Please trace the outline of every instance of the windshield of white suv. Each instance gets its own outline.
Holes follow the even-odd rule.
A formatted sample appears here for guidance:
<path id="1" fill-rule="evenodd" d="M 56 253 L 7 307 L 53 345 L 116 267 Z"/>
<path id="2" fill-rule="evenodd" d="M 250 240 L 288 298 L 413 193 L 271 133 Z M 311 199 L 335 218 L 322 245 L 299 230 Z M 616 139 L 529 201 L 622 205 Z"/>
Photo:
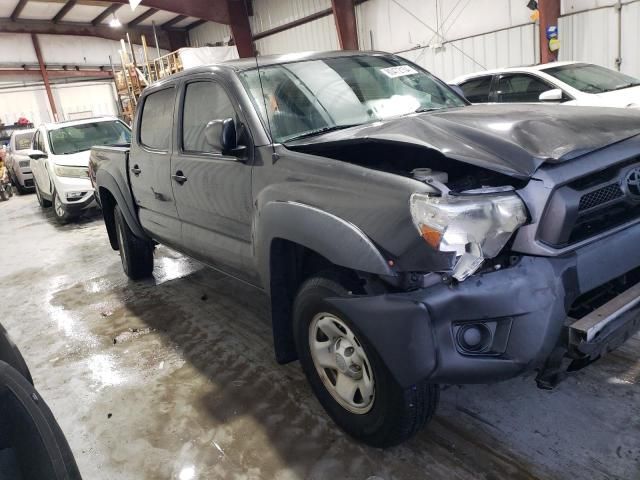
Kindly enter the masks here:
<path id="1" fill-rule="evenodd" d="M 33 132 L 28 133 L 16 134 L 14 142 L 15 144 L 15 150 L 25 150 L 31 148 L 31 141 L 33 136 Z"/>
<path id="2" fill-rule="evenodd" d="M 544 69 L 542 71 L 575 88 L 583 92 L 594 94 L 620 90 L 631 87 L 640 85 L 640 80 L 635 78 L 607 68 L 590 64 L 572 64 Z"/>
<path id="3" fill-rule="evenodd" d="M 107 121 L 84 123 L 52 130 L 48 134 L 52 153 L 56 155 L 65 155 L 79 152 L 89 150 L 94 146 L 118 145 L 129 144 L 131 140 L 131 132 L 122 122 L 114 120 L 115 121 Z"/>
<path id="4" fill-rule="evenodd" d="M 240 76 L 266 126 L 270 126 L 273 142 L 283 142 L 362 124 L 418 112 L 465 106 L 466 102 L 443 83 L 425 71 L 397 57 L 368 55 L 330 58 L 304 61 L 261 67 L 259 78 L 257 69 L 241 72 Z M 265 116 L 265 108 L 268 113 L 268 122 Z"/>

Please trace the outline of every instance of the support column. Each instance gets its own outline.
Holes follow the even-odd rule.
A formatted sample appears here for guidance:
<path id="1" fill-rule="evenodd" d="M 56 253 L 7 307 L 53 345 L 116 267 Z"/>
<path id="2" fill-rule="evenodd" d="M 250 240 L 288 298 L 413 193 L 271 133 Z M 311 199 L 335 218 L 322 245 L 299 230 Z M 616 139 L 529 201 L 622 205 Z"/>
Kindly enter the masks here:
<path id="1" fill-rule="evenodd" d="M 248 16 L 248 11 L 246 5 L 245 0 L 227 0 L 231 32 L 235 44 L 240 58 L 251 57 L 255 55 L 255 51 L 251 29 Z"/>
<path id="2" fill-rule="evenodd" d="M 36 34 L 32 33 L 31 36 L 34 49 L 36 54 L 40 69 L 41 74 L 45 87 L 48 98 L 54 121 L 57 122 L 58 120 L 58 114 L 49 79 L 48 73 L 45 66 L 43 58 L 38 39 Z"/>
<path id="3" fill-rule="evenodd" d="M 539 31 L 540 41 L 541 63 L 549 63 L 557 60 L 557 52 L 551 52 L 548 46 L 549 42 L 546 36 L 547 27 L 557 25 L 561 10 L 560 1 L 562 0 L 538 0 L 539 18 Z"/>
<path id="4" fill-rule="evenodd" d="M 359 50 L 354 0 L 332 0 L 332 7 L 341 50 Z"/>

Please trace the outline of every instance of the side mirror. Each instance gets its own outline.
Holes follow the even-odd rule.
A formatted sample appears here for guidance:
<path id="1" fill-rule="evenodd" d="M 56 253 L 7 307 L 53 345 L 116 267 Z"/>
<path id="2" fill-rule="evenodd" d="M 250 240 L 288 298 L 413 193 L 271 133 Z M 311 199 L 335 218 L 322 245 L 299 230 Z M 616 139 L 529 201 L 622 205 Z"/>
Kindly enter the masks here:
<path id="1" fill-rule="evenodd" d="M 243 147 L 238 147 L 237 140 L 237 135 L 235 121 L 231 118 L 220 120 L 213 120 L 208 123 L 205 128 L 205 138 L 210 146 L 224 154 L 237 154 Z"/>
<path id="2" fill-rule="evenodd" d="M 29 157 L 34 160 L 42 159 L 43 158 L 47 158 L 48 156 L 47 154 L 41 151 L 37 150 L 33 150 L 29 153 Z"/>
<path id="3" fill-rule="evenodd" d="M 558 102 L 563 100 L 563 93 L 561 89 L 551 89 L 540 94 L 538 99 L 542 102 Z"/>

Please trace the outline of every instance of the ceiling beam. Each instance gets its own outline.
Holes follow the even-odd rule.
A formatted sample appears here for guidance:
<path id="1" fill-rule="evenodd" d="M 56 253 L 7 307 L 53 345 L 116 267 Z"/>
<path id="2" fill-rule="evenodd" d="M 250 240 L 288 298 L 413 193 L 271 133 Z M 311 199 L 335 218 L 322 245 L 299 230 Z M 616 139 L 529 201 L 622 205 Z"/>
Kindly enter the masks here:
<path id="1" fill-rule="evenodd" d="M 119 41 L 129 33 L 133 42 L 140 44 L 140 35 L 144 34 L 149 44 L 155 47 L 153 31 L 151 27 L 139 26 L 135 28 L 113 28 L 102 24 L 95 26 L 89 23 L 71 23 L 63 22 L 58 24 L 54 24 L 50 21 L 44 20 L 19 20 L 14 22 L 7 18 L 4 19 L 0 18 L 0 32 L 7 33 L 27 33 L 69 35 L 73 35 L 97 37 Z M 167 31 L 158 29 L 157 34 L 160 48 L 168 50 L 172 50 Z"/>
<path id="2" fill-rule="evenodd" d="M 539 33 L 540 43 L 541 63 L 549 63 L 557 60 L 557 52 L 552 52 L 549 48 L 549 40 L 546 33 L 549 26 L 558 26 L 558 20 L 561 13 L 561 4 L 560 0 L 538 0 L 539 18 Z"/>
<path id="3" fill-rule="evenodd" d="M 189 18 L 185 15 L 179 15 L 175 17 L 166 22 L 161 25 L 161 28 L 166 29 L 167 29 L 187 18 Z"/>
<path id="4" fill-rule="evenodd" d="M 139 24 L 145 20 L 152 16 L 158 12 L 158 9 L 153 8 L 149 8 L 149 9 L 138 16 L 129 22 L 128 25 L 129 27 L 133 27 Z"/>
<path id="5" fill-rule="evenodd" d="M 340 46 L 342 50 L 359 50 L 358 42 L 357 27 L 355 9 L 355 4 L 354 0 L 332 0 L 332 7 L 336 28 L 338 35 Z"/>
<path id="6" fill-rule="evenodd" d="M 110 16 L 115 14 L 123 5 L 117 4 L 112 4 L 112 5 L 104 10 L 104 11 L 91 21 L 91 25 L 97 26 Z"/>
<path id="7" fill-rule="evenodd" d="M 28 1 L 29 0 L 20 0 L 14 9 L 10 17 L 13 21 L 17 20 L 22 12 Z"/>
<path id="8" fill-rule="evenodd" d="M 244 0 L 226 0 L 230 20 L 229 23 L 233 39 L 237 49 L 240 58 L 252 57 L 256 54 L 246 5 Z"/>
<path id="9" fill-rule="evenodd" d="M 78 0 L 67 0 L 67 1 L 64 5 L 52 19 L 53 23 L 59 23 L 69 12 L 76 4 Z"/>
<path id="10" fill-rule="evenodd" d="M 230 24 L 229 12 L 226 0 L 183 0 L 179 1 L 175 0 L 143 0 L 142 5 L 147 7 L 154 8 L 205 20 L 225 24 Z M 128 5 L 130 0 L 109 0 L 113 3 Z"/>
<path id="11" fill-rule="evenodd" d="M 112 72 L 105 70 L 52 70 L 46 69 L 46 72 L 49 78 L 108 78 L 112 77 Z M 31 75 L 41 75 L 41 69 L 0 69 L 0 76 Z"/>
<path id="12" fill-rule="evenodd" d="M 200 19 L 200 20 L 195 21 L 187 25 L 186 25 L 185 29 L 188 31 L 201 25 L 207 23 L 207 21 L 205 20 Z"/>

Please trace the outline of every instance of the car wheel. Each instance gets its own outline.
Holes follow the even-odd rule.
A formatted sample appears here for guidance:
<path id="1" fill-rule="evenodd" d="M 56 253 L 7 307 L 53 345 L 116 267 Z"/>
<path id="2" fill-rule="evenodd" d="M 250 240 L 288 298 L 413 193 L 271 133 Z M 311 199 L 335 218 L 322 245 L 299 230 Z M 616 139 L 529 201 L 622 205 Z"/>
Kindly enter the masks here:
<path id="1" fill-rule="evenodd" d="M 337 425 L 354 438 L 371 446 L 383 448 L 399 444 L 411 437 L 426 425 L 435 412 L 439 398 L 439 386 L 423 382 L 404 389 L 399 386 L 373 347 L 358 331 L 351 321 L 333 308 L 325 299 L 333 297 L 349 295 L 348 283 L 329 271 L 309 279 L 303 283 L 295 299 L 293 312 L 294 334 L 298 354 L 302 367 L 313 390 L 321 404 Z"/>
<path id="2" fill-rule="evenodd" d="M 4 201 L 8 200 L 8 196 L 5 187 L 0 185 L 0 200 Z"/>
<path id="3" fill-rule="evenodd" d="M 153 271 L 154 261 L 153 255 L 154 247 L 152 243 L 135 236 L 124 219 L 120 207 L 116 205 L 114 212 L 119 251 L 124 272 L 127 276 L 133 280 L 137 280 L 150 277 Z"/>
<path id="4" fill-rule="evenodd" d="M 35 186 L 36 197 L 39 204 L 42 208 L 48 208 L 51 206 L 51 202 L 43 197 L 38 186 L 37 182 L 34 182 Z"/>
<path id="5" fill-rule="evenodd" d="M 69 222 L 74 216 L 67 211 L 65 206 L 62 202 L 57 192 L 54 190 L 53 199 L 53 207 L 54 215 L 56 220 L 59 224 L 63 225 Z"/>

